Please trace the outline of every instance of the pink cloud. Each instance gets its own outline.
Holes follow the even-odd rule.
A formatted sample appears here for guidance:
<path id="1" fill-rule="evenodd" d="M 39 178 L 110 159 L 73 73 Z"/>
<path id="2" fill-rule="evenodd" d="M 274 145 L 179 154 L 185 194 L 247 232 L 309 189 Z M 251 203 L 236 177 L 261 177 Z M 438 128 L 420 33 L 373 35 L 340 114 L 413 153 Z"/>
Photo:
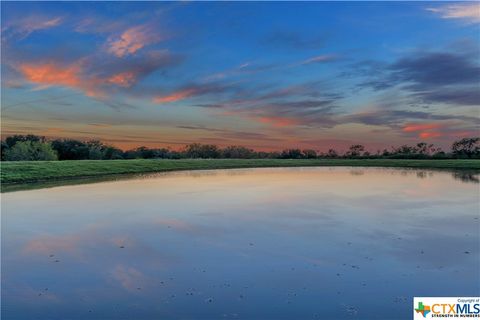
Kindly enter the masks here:
<path id="1" fill-rule="evenodd" d="M 108 43 L 107 51 L 114 55 L 118 57 L 122 57 L 134 54 L 139 50 L 146 46 L 153 44 L 161 40 L 163 38 L 151 28 L 144 25 L 132 27 L 126 30 L 117 37 L 111 38 Z"/>
<path id="2" fill-rule="evenodd" d="M 124 72 L 116 74 L 115 74 L 107 79 L 107 82 L 123 87 L 129 87 L 136 81 L 136 77 L 134 73 L 135 72 Z"/>

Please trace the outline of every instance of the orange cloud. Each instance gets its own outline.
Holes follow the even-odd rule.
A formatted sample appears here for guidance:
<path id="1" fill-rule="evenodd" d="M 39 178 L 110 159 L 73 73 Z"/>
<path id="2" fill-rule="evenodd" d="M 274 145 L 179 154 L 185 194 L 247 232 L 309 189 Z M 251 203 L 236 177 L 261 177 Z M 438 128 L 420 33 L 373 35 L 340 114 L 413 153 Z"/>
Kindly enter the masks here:
<path id="1" fill-rule="evenodd" d="M 445 124 L 433 123 L 425 123 L 421 124 L 420 123 L 416 124 L 406 124 L 402 130 L 405 132 L 413 133 L 414 132 L 418 132 L 418 137 L 423 139 L 436 138 L 444 136 L 445 134 L 438 130 L 445 128 Z"/>
<path id="2" fill-rule="evenodd" d="M 270 116 L 268 117 L 262 117 L 256 118 L 259 122 L 263 123 L 270 124 L 276 127 L 283 127 L 295 125 L 298 123 L 294 119 L 278 117 L 274 117 Z"/>
<path id="3" fill-rule="evenodd" d="M 178 101 L 192 96 L 196 93 L 196 89 L 185 89 L 173 93 L 169 95 L 165 96 L 160 96 L 153 98 L 153 102 L 156 103 L 168 103 Z"/>
<path id="4" fill-rule="evenodd" d="M 46 86 L 57 85 L 71 87 L 75 87 L 79 86 L 80 82 L 79 73 L 80 71 L 79 66 L 75 65 L 64 68 L 58 66 L 53 63 L 48 63 L 44 64 L 24 64 L 20 65 L 20 70 L 23 75 L 28 81 L 42 85 Z"/>
<path id="5" fill-rule="evenodd" d="M 64 66 L 52 62 L 44 63 L 24 63 L 19 65 L 18 69 L 25 79 L 30 82 L 39 85 L 40 89 L 52 86 L 60 86 L 82 90 L 88 97 L 103 98 L 106 96 L 105 85 L 114 85 L 124 87 L 129 87 L 137 80 L 135 72 L 129 71 L 119 73 L 109 76 L 100 78 L 94 75 L 88 75 L 82 67 L 82 61 Z"/>
<path id="6" fill-rule="evenodd" d="M 123 72 L 114 75 L 107 79 L 107 82 L 123 87 L 128 87 L 132 85 L 135 81 L 135 74 L 132 72 Z"/>
<path id="7" fill-rule="evenodd" d="M 82 90 L 87 96 L 100 98 L 104 95 L 99 88 L 99 85 L 104 81 L 93 77 L 87 79 L 81 78 L 81 68 L 79 63 L 75 63 L 68 66 L 60 66 L 54 63 L 40 63 L 36 64 L 30 63 L 26 63 L 19 66 L 19 70 L 27 81 L 37 84 L 42 88 L 53 86 L 62 86 Z"/>
<path id="8" fill-rule="evenodd" d="M 428 124 L 409 124 L 403 127 L 405 128 L 401 129 L 405 132 L 412 132 L 428 130 L 437 129 L 442 127 L 442 125 L 441 124 L 429 123 L 431 124 L 426 123 Z"/>
<path id="9" fill-rule="evenodd" d="M 160 38 L 156 32 L 145 26 L 136 26 L 130 28 L 125 31 L 116 39 L 111 39 L 108 44 L 108 52 L 109 52 L 118 57 L 122 57 L 133 54 L 139 50 L 146 46 L 154 43 L 160 40 Z"/>

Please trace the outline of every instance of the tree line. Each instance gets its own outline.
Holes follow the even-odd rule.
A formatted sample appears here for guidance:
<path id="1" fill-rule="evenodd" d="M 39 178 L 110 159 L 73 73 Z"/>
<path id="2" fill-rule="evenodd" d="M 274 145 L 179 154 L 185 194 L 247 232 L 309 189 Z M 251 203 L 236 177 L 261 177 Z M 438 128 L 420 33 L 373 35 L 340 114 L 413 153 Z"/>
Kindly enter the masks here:
<path id="1" fill-rule="evenodd" d="M 31 135 L 12 135 L 1 141 L 1 161 L 42 161 L 65 160 L 88 160 L 145 159 L 174 159 L 197 158 L 218 159 L 222 158 L 229 159 L 305 159 L 328 158 L 351 158 L 374 159 L 379 158 L 402 159 L 440 159 L 463 158 L 480 158 L 480 137 L 459 139 L 453 143 L 450 150 L 446 152 L 432 144 L 421 142 L 413 146 L 405 145 L 388 149 L 380 150 L 374 153 L 367 151 L 364 145 L 358 144 L 353 145 L 345 152 L 341 153 L 331 149 L 326 152 L 320 152 L 310 149 L 300 149 L 296 148 L 286 149 L 280 152 L 274 151 L 268 152 L 255 150 L 241 146 L 230 146 L 222 148 L 212 144 L 204 144 L 194 143 L 186 145 L 183 149 L 178 151 L 167 148 L 148 148 L 144 146 L 125 151 L 98 140 L 81 141 L 74 139 L 58 139 L 50 140 L 43 136 Z"/>

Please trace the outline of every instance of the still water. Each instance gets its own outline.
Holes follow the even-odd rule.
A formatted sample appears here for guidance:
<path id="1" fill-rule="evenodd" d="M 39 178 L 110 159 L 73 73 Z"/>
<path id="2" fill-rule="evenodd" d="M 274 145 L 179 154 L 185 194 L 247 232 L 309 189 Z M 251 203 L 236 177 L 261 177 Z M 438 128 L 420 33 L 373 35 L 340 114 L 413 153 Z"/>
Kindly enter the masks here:
<path id="1" fill-rule="evenodd" d="M 133 179 L 2 194 L 2 319 L 411 319 L 413 296 L 474 296 L 480 293 L 479 226 L 479 191 L 478 176 L 441 172 L 393 169 L 361 168 L 277 168 L 182 172 L 153 175 Z"/>

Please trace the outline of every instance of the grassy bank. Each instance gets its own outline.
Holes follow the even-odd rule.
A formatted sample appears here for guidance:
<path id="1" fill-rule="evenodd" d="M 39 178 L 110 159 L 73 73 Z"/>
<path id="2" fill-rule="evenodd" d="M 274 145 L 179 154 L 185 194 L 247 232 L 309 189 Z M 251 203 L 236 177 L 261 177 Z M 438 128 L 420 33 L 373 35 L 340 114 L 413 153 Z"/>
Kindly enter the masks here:
<path id="1" fill-rule="evenodd" d="M 435 169 L 480 170 L 480 160 L 424 160 L 384 159 L 334 159 L 330 160 L 322 159 L 301 159 L 297 160 L 283 159 L 218 159 L 206 160 L 202 159 L 194 160 L 98 160 L 35 162 L 1 162 L 1 184 L 18 184 L 35 182 L 61 180 L 127 174 L 135 174 L 183 170 L 222 169 L 235 168 L 270 167 L 330 166 L 395 167 Z"/>

